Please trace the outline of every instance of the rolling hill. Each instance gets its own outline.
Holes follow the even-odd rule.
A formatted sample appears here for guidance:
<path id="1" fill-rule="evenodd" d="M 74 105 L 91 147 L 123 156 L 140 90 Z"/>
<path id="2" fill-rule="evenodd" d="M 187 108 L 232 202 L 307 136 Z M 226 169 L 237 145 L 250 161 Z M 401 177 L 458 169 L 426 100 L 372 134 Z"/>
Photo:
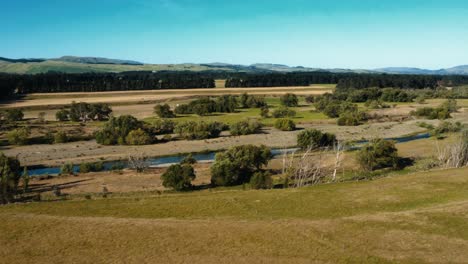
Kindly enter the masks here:
<path id="1" fill-rule="evenodd" d="M 70 73 L 99 72 L 101 73 L 110 72 L 139 71 L 216 71 L 239 72 L 280 72 L 284 73 L 291 72 L 301 72 L 324 71 L 339 73 L 349 72 L 352 73 L 378 73 L 401 74 L 425 74 L 448 75 L 468 75 L 468 65 L 458 66 L 451 68 L 436 70 L 430 70 L 417 68 L 401 67 L 392 67 L 369 70 L 365 69 L 326 69 L 297 66 L 293 67 L 281 64 L 261 63 L 246 65 L 231 64 L 218 62 L 214 63 L 198 64 L 193 63 L 177 64 L 146 64 L 141 62 L 129 60 L 112 59 L 97 57 L 88 57 L 64 56 L 63 57 L 50 59 L 12 59 L 0 57 L 0 72 L 6 73 L 29 74 L 33 74 L 44 73 L 52 71 Z"/>

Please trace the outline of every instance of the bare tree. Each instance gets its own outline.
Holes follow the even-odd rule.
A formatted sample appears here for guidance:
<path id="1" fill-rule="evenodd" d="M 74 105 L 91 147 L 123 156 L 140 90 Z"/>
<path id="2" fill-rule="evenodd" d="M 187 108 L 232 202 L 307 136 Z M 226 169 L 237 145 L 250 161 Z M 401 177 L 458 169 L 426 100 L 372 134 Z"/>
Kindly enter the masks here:
<path id="1" fill-rule="evenodd" d="M 285 160 L 283 170 L 288 178 L 292 181 L 292 187 L 296 188 L 305 187 L 305 186 L 317 184 L 324 181 L 325 177 L 327 176 L 326 169 L 323 163 L 323 158 L 325 149 L 318 151 L 312 155 L 313 148 L 309 147 L 306 151 L 299 156 L 294 155 L 290 155 L 289 160 Z"/>
<path id="2" fill-rule="evenodd" d="M 128 162 L 129 168 L 136 170 L 138 174 L 139 173 L 144 172 L 149 166 L 148 158 L 143 154 L 135 156 L 128 156 Z"/>
<path id="3" fill-rule="evenodd" d="M 439 143 L 436 144 L 437 152 L 437 159 L 442 167 L 447 168 L 459 168 L 463 167 L 468 166 L 468 132 L 465 132 L 460 135 L 455 142 L 451 144 L 447 144 L 445 147 L 441 147 Z"/>
<path id="4" fill-rule="evenodd" d="M 343 158 L 343 154 L 345 149 L 345 145 L 340 141 L 337 141 L 334 145 L 333 149 L 334 155 L 334 166 L 332 178 L 332 181 L 336 181 L 336 177 L 338 169 L 341 168 Z"/>

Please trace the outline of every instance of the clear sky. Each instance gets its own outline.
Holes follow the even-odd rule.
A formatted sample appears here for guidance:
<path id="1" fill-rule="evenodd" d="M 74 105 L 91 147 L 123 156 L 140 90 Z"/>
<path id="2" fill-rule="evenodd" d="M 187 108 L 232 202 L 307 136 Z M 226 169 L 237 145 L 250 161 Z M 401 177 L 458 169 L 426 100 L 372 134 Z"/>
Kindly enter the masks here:
<path id="1" fill-rule="evenodd" d="M 410 66 L 434 69 L 449 67 L 468 63 L 468 0 L 462 0 L 221 0 L 0 0 L 0 56 L 15 58 L 31 57 L 48 58 L 65 55 L 92 56 L 137 60 L 148 63 L 221 62 L 244 64 L 263 62 L 326 68 L 374 68 L 390 66 Z"/>

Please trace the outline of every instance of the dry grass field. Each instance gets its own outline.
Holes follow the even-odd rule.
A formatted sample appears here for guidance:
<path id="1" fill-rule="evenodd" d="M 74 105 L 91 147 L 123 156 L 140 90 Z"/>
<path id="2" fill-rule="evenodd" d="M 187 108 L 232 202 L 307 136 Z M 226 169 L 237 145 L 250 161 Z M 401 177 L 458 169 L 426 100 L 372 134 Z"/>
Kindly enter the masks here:
<path id="1" fill-rule="evenodd" d="M 90 200 L 78 198 L 72 200 L 11 205 L 0 207 L 0 244 L 0 259 L 5 263 L 214 263 L 465 263 L 468 258 L 468 169 L 425 172 L 384 178 L 372 181 L 331 184 L 301 189 L 291 189 L 260 191 L 224 190 L 202 191 L 183 194 L 160 194 L 136 193 L 105 198 L 94 197 Z"/>

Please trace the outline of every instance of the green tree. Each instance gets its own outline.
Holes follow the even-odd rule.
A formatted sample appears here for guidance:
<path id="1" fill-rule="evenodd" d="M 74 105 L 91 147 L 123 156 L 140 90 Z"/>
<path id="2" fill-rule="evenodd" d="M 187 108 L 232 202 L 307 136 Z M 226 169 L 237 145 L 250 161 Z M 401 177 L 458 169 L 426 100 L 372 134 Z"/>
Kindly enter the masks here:
<path id="1" fill-rule="evenodd" d="M 0 203 L 8 203 L 13 201 L 16 194 L 18 185 L 21 175 L 21 171 L 20 162 L 15 158 L 5 156 L 3 153 L 0 153 Z"/>
<path id="2" fill-rule="evenodd" d="M 96 133 L 96 139 L 97 143 L 105 145 L 114 145 L 116 144 L 123 145 L 127 144 L 126 139 L 127 135 L 132 131 L 145 128 L 143 122 L 139 121 L 135 117 L 128 115 L 125 115 L 117 117 L 113 117 L 104 125 L 103 129 Z"/>
<path id="3" fill-rule="evenodd" d="M 280 101 L 283 106 L 290 107 L 294 107 L 298 106 L 298 99 L 296 95 L 291 93 L 288 93 L 280 97 Z"/>
<path id="4" fill-rule="evenodd" d="M 197 163 L 197 160 L 192 156 L 194 155 L 190 154 L 188 155 L 179 163 L 184 164 L 192 165 Z"/>
<path id="5" fill-rule="evenodd" d="M 171 120 L 167 119 L 156 119 L 158 120 L 154 121 L 152 130 L 155 135 L 157 135 L 170 134 L 174 132 L 175 126 L 175 122 Z"/>
<path id="6" fill-rule="evenodd" d="M 378 169 L 391 167 L 392 168 L 397 168 L 398 166 L 399 159 L 397 150 L 393 141 L 389 141 L 382 139 L 373 139 L 368 144 L 361 148 L 357 155 L 357 159 L 362 169 L 366 171 L 372 171 Z"/>
<path id="7" fill-rule="evenodd" d="M 249 119 L 249 120 L 240 121 L 230 125 L 230 132 L 232 136 L 246 135 L 259 133 L 260 132 L 263 125 L 259 122 L 258 121 L 253 119 Z"/>
<path id="8" fill-rule="evenodd" d="M 174 164 L 176 165 L 171 165 L 161 177 L 163 181 L 163 186 L 168 188 L 172 188 L 177 191 L 183 191 L 188 190 L 193 187 L 191 183 L 196 177 L 195 172 L 192 166 L 187 164 L 182 165 L 178 164 Z"/>
<path id="9" fill-rule="evenodd" d="M 11 122 L 15 122 L 23 120 L 24 116 L 24 114 L 22 110 L 20 109 L 9 109 L 4 111 L 4 117 L 6 121 Z"/>
<path id="10" fill-rule="evenodd" d="M 269 108 L 266 104 L 265 106 L 261 107 L 260 112 L 261 117 L 264 118 L 268 118 L 269 116 Z"/>
<path id="11" fill-rule="evenodd" d="M 190 140 L 198 140 L 202 139 L 215 138 L 219 136 L 225 126 L 224 124 L 217 122 L 206 122 L 202 121 L 198 122 L 192 121 L 182 122 L 177 124 L 174 130 L 179 136 L 185 139 Z"/>
<path id="12" fill-rule="evenodd" d="M 70 113 L 71 112 L 65 109 L 62 110 L 60 110 L 56 112 L 55 117 L 56 115 L 56 120 L 64 122 L 62 121 L 68 121 L 69 119 Z"/>
<path id="13" fill-rule="evenodd" d="M 22 127 L 24 128 L 20 128 L 12 130 L 13 131 L 8 132 L 7 137 L 10 144 L 15 145 L 25 145 L 28 143 L 30 134 L 31 134 L 30 129 L 27 127 Z"/>
<path id="14" fill-rule="evenodd" d="M 297 145 L 303 149 L 306 149 L 310 147 L 312 148 L 316 148 L 333 146 L 333 145 L 336 141 L 336 136 L 333 134 L 328 133 L 324 133 L 319 130 L 313 129 L 311 129 L 303 131 L 297 135 Z"/>
<path id="15" fill-rule="evenodd" d="M 245 145 L 234 147 L 223 153 L 219 153 L 216 155 L 215 162 L 211 168 L 211 174 L 212 176 L 211 181 L 214 186 L 228 186 L 237 185 L 249 182 L 253 173 L 260 171 L 262 167 L 267 165 L 272 156 L 270 149 L 265 146 Z"/>
<path id="16" fill-rule="evenodd" d="M 148 133 L 140 128 L 133 130 L 126 136 L 125 140 L 126 144 L 131 145 L 147 145 L 152 143 L 152 140 Z"/>
<path id="17" fill-rule="evenodd" d="M 168 104 L 164 104 L 164 105 L 159 104 L 154 107 L 154 113 L 160 117 L 161 118 L 171 118 L 175 117 L 175 116 L 174 112 L 173 112 Z"/>

